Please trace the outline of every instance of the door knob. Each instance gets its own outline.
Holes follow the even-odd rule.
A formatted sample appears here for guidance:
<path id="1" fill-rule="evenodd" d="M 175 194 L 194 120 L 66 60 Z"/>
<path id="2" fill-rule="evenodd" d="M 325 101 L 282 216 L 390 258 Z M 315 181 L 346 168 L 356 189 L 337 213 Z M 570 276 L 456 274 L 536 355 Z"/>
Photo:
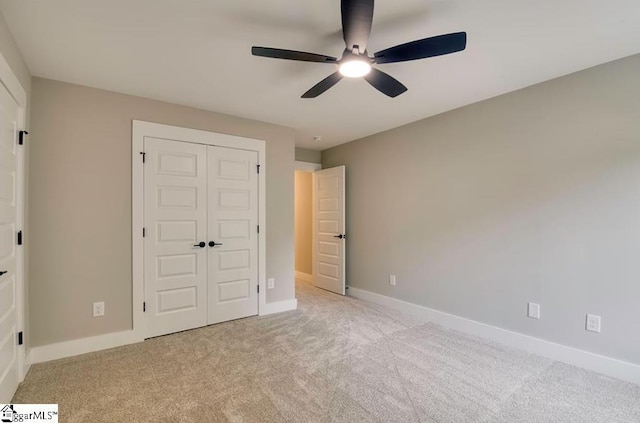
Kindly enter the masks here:
<path id="1" fill-rule="evenodd" d="M 203 241 L 198 244 L 195 244 L 192 246 L 197 247 L 204 248 L 206 245 L 207 244 Z"/>
<path id="2" fill-rule="evenodd" d="M 0 271 L 0 276 L 4 275 L 5 274 L 9 272 L 7 271 Z"/>
<path id="3" fill-rule="evenodd" d="M 210 241 L 209 244 L 210 247 L 220 246 L 224 244 L 221 243 L 217 243 L 214 241 Z"/>
<path id="4" fill-rule="evenodd" d="M 334 238 L 338 238 L 341 239 L 346 238 L 346 234 L 338 234 L 340 235 L 335 235 Z"/>

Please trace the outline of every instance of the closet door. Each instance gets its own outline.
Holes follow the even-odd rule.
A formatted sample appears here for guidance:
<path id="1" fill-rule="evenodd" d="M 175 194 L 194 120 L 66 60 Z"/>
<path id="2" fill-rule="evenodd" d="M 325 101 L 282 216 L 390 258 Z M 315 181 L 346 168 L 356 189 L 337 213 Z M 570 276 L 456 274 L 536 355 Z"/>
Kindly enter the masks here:
<path id="1" fill-rule="evenodd" d="M 144 248 L 145 264 L 144 271 L 147 338 L 207 325 L 207 213 L 207 146 L 147 137 L 144 142 L 146 157 L 144 171 L 144 213 L 145 229 Z"/>
<path id="2" fill-rule="evenodd" d="M 208 323 L 212 324 L 258 314 L 258 196 L 257 152 L 208 146 L 208 248 Z"/>

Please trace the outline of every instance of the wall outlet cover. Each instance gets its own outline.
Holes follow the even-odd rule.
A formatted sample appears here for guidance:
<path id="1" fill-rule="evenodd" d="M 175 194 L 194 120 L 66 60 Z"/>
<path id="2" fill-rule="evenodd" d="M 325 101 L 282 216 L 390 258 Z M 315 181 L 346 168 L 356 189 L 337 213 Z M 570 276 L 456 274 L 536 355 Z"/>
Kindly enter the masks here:
<path id="1" fill-rule="evenodd" d="M 392 286 L 396 286 L 396 275 L 390 275 L 389 278 L 389 285 Z"/>
<path id="2" fill-rule="evenodd" d="M 597 315 L 589 314 L 587 314 L 586 319 L 586 330 L 589 331 L 599 333 L 601 332 L 601 316 Z"/>
<path id="3" fill-rule="evenodd" d="M 104 316 L 105 312 L 105 303 L 103 302 L 94 302 L 93 305 L 93 317 L 99 317 Z"/>
<path id="4" fill-rule="evenodd" d="M 536 319 L 540 319 L 540 305 L 536 303 L 530 302 L 528 304 L 528 317 L 531 318 Z"/>
<path id="5" fill-rule="evenodd" d="M 273 278 L 268 278 L 267 283 L 267 288 L 269 289 L 273 289 L 275 285 L 275 279 Z"/>

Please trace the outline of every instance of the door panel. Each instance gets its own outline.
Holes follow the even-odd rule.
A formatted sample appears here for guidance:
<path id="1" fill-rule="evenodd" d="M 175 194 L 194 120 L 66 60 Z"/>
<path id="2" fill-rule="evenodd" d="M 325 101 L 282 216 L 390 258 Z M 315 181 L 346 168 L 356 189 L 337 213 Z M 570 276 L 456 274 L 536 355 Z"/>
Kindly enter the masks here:
<path id="1" fill-rule="evenodd" d="M 158 306 L 157 313 L 160 315 L 172 312 L 179 311 L 193 310 L 197 308 L 197 288 L 192 286 L 190 287 L 162 291 L 158 293 L 158 300 L 157 302 Z"/>
<path id="2" fill-rule="evenodd" d="M 207 325 L 207 249 L 193 246 L 207 239 L 207 165 L 206 146 L 147 137 L 144 141 L 145 154 L 145 222 L 146 234 L 144 243 L 145 255 L 145 291 L 147 336 L 152 337 Z"/>
<path id="3" fill-rule="evenodd" d="M 314 259 L 313 268 L 314 284 L 318 287 L 344 295 L 345 291 L 345 240 L 343 236 L 346 232 L 345 225 L 345 166 L 340 166 L 334 168 L 317 171 L 313 173 L 314 233 Z"/>
<path id="4" fill-rule="evenodd" d="M 157 199 L 158 197 L 157 207 L 162 208 L 181 208 L 191 210 L 197 209 L 197 197 L 198 193 L 196 187 L 157 186 Z"/>
<path id="5" fill-rule="evenodd" d="M 208 181 L 209 205 L 209 240 L 221 244 L 209 248 L 208 302 L 209 306 L 208 320 L 209 324 L 250 316 L 258 314 L 258 296 L 257 292 L 258 276 L 258 240 L 257 236 L 258 214 L 258 197 L 257 152 L 210 146 L 208 150 L 208 159 L 209 175 Z"/>
<path id="6" fill-rule="evenodd" d="M 192 221 L 156 221 L 157 237 L 157 243 L 163 243 L 188 242 L 194 242 L 198 239 L 197 230 L 197 222 L 192 220 Z"/>
<path id="7" fill-rule="evenodd" d="M 16 272 L 17 268 L 16 257 L 16 227 L 17 215 L 16 200 L 17 196 L 16 177 L 17 166 L 16 133 L 19 111 L 19 107 L 2 83 L 0 83 L 0 271 L 5 272 L 0 277 L 0 403 L 9 403 L 18 385 L 18 354 L 16 338 L 17 328 L 17 310 L 16 305 L 17 279 Z"/>

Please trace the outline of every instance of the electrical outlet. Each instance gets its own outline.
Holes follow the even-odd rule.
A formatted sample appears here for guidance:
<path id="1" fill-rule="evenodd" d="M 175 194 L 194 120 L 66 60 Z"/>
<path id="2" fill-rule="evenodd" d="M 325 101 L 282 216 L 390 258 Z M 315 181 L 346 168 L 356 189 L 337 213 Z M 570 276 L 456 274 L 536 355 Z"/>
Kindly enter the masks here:
<path id="1" fill-rule="evenodd" d="M 268 278 L 267 283 L 267 288 L 269 289 L 273 289 L 275 284 L 275 282 L 274 278 Z"/>
<path id="2" fill-rule="evenodd" d="M 93 305 L 93 317 L 100 317 L 105 315 L 105 303 L 103 302 L 94 302 Z"/>
<path id="3" fill-rule="evenodd" d="M 528 317 L 531 318 L 536 319 L 540 319 L 540 305 L 536 303 L 530 302 L 528 304 Z"/>
<path id="4" fill-rule="evenodd" d="M 601 316 L 591 314 L 587 314 L 586 319 L 586 330 L 589 331 L 599 333 L 601 332 Z"/>
<path id="5" fill-rule="evenodd" d="M 389 278 L 389 285 L 394 286 L 396 286 L 396 276 L 394 275 L 390 275 Z"/>

